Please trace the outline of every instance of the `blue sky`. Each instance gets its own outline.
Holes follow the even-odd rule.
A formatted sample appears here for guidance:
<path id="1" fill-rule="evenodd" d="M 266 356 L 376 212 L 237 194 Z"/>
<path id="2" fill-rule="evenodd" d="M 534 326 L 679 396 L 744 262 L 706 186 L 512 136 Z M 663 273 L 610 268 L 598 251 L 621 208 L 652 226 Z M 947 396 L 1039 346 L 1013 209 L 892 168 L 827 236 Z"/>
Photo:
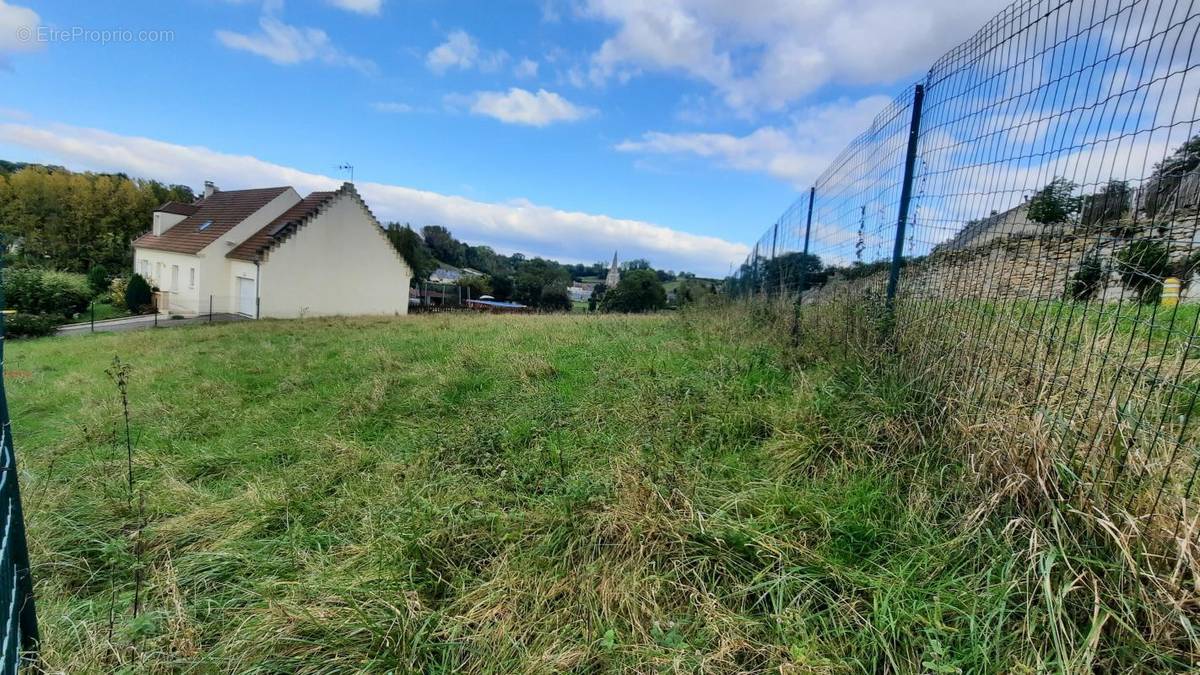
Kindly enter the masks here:
<path id="1" fill-rule="evenodd" d="M 660 267 L 722 274 L 891 96 L 1003 6 L 998 0 L 761 0 L 733 3 L 722 0 L 570 0 L 463 2 L 424 0 L 181 0 L 177 2 L 104 2 L 0 0 L 0 158 L 60 163 L 78 169 L 115 170 L 197 186 L 209 178 L 225 189 L 286 183 L 310 191 L 347 177 L 335 167 L 349 161 L 361 191 L 381 219 L 446 225 L 468 241 L 571 261 L 605 260 L 617 248 L 623 257 L 644 256 Z"/>

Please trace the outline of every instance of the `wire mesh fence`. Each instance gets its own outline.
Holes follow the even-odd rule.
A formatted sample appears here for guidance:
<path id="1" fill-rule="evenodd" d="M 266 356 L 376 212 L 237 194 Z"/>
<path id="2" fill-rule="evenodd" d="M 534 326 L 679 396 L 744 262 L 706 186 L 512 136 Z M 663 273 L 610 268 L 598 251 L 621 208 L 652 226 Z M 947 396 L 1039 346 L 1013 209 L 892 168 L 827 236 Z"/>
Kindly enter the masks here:
<path id="1" fill-rule="evenodd" d="M 0 314 L 0 525 L 3 529 L 0 539 L 0 637 L 0 673 L 16 673 L 23 658 L 29 658 L 35 653 L 38 636 L 30 569 L 9 413 L 3 379 L 4 349 L 4 318 Z M 3 292 L 0 291 L 0 308 L 3 304 Z"/>
<path id="2" fill-rule="evenodd" d="M 1174 536 L 1195 522 L 1195 483 L 1200 464 L 1200 343 L 1200 137 L 1196 118 L 1200 89 L 1200 7 L 1191 1 L 1145 0 L 1098 1 L 1020 0 L 934 64 L 922 81 L 898 96 L 761 238 L 729 284 L 734 294 L 770 299 L 795 310 L 795 331 L 827 352 L 861 353 L 886 341 L 888 358 L 916 375 L 915 381 L 951 402 L 982 431 L 1004 410 L 1033 421 L 1038 439 L 1022 458 L 1079 508 L 1119 508 L 1141 531 Z"/>

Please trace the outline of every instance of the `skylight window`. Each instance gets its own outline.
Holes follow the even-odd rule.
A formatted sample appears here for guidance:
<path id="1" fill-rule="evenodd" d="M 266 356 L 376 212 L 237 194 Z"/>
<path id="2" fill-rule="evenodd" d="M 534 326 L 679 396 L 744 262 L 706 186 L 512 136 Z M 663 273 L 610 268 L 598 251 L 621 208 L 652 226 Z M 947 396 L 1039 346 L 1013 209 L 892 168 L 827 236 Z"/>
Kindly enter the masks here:
<path id="1" fill-rule="evenodd" d="M 213 220 L 206 220 L 198 226 L 198 231 L 205 231 L 208 227 L 212 225 Z"/>

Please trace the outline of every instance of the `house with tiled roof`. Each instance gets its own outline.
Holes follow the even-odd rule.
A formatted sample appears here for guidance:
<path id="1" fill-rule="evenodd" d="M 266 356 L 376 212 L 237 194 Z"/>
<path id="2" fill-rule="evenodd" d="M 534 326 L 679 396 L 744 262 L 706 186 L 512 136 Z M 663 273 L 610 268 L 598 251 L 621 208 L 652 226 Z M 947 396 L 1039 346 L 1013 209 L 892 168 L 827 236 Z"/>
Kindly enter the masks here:
<path id="1" fill-rule="evenodd" d="M 350 182 L 335 191 L 317 191 L 303 197 L 291 186 L 223 191 L 206 182 L 203 197 L 194 203 L 167 202 L 154 211 L 151 231 L 134 240 L 134 270 L 159 290 L 159 312 L 189 316 L 211 312 L 240 314 L 251 318 L 349 315 L 387 315 L 407 313 L 411 269 L 387 239 L 382 227 Z"/>

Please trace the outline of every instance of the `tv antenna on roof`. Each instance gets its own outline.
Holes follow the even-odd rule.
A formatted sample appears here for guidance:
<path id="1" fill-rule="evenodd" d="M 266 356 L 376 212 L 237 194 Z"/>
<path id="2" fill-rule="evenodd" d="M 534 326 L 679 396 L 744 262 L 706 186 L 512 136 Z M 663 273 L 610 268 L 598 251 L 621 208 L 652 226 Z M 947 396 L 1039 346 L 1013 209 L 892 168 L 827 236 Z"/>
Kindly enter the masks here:
<path id="1" fill-rule="evenodd" d="M 338 170 L 344 171 L 348 171 L 349 175 L 349 182 L 354 183 L 354 166 L 348 163 L 344 163 L 337 166 Z"/>

